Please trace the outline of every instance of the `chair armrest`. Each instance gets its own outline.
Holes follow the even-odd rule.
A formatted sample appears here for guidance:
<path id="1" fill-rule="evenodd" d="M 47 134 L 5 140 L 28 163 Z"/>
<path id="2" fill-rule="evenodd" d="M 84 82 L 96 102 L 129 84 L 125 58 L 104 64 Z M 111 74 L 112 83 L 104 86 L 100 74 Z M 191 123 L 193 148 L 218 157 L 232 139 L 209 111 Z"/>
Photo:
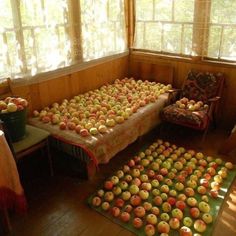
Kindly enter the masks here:
<path id="1" fill-rule="evenodd" d="M 218 96 L 208 99 L 208 102 L 215 102 L 220 100 L 222 98 L 219 96 Z"/>
<path id="2" fill-rule="evenodd" d="M 169 93 L 167 104 L 168 105 L 174 103 L 177 99 L 177 98 L 181 92 L 183 90 L 181 89 L 177 89 L 173 88 L 166 91 Z"/>

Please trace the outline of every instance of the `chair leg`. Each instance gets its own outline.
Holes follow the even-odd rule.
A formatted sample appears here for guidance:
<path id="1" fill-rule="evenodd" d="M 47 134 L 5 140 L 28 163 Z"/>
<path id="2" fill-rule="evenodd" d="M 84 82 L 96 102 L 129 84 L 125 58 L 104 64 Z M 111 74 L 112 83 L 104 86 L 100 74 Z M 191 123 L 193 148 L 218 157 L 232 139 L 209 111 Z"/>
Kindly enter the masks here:
<path id="1" fill-rule="evenodd" d="M 52 159 L 49 147 L 49 142 L 47 138 L 46 145 L 46 149 L 49 163 L 50 171 L 50 175 L 53 176 L 54 176 L 54 172 L 53 167 Z"/>

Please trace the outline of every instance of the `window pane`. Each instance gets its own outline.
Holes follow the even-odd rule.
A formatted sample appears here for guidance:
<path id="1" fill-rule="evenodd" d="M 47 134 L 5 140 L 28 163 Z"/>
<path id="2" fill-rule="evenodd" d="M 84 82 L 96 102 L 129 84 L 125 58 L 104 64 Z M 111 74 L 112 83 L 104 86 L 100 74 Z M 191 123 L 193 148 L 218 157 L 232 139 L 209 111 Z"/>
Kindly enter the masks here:
<path id="1" fill-rule="evenodd" d="M 0 3 L 0 31 L 4 30 L 2 29 L 5 28 L 12 28 L 13 26 L 12 14 L 10 1 L 8 0 L 1 0 Z"/>
<path id="2" fill-rule="evenodd" d="M 118 0 L 81 0 L 80 4 L 81 6 L 82 37 L 82 41 L 83 55 L 84 60 L 89 60 L 99 58 L 117 53 L 122 52 L 126 49 L 126 43 L 124 11 L 124 0 Z"/>
<path id="3" fill-rule="evenodd" d="M 194 0 L 175 0 L 174 15 L 174 17 L 175 21 L 182 22 L 193 22 L 194 12 Z"/>
<path id="4" fill-rule="evenodd" d="M 192 51 L 192 40 L 193 30 L 193 26 L 191 25 L 185 25 L 183 31 L 182 48 L 182 53 L 187 55 L 191 55 Z"/>
<path id="5" fill-rule="evenodd" d="M 163 50 L 167 52 L 174 53 L 181 53 L 181 27 L 180 25 L 170 24 L 165 24 L 163 30 L 164 28 L 164 33 L 163 38 L 164 36 L 163 43 Z"/>
<path id="6" fill-rule="evenodd" d="M 227 27 L 224 29 L 223 38 L 223 44 L 221 54 L 221 58 L 223 59 L 232 60 L 236 60 L 236 42 L 235 44 L 236 36 L 236 28 Z"/>
<path id="7" fill-rule="evenodd" d="M 211 0 L 211 10 L 210 21 L 209 28 L 210 26 L 209 36 L 209 41 L 208 45 L 207 56 L 210 57 L 219 59 L 232 60 L 236 61 L 236 43 L 235 45 L 236 39 L 236 0 Z"/>
<path id="8" fill-rule="evenodd" d="M 22 0 L 24 1 L 20 1 L 20 5 L 21 17 L 23 26 L 33 26 L 42 25 L 43 23 L 43 17 L 45 12 L 43 10 L 43 6 L 41 5 L 41 1 L 37 0 Z"/>
<path id="9" fill-rule="evenodd" d="M 229 24 L 231 23 L 236 24 L 236 0 L 211 0 L 211 23 L 218 23 L 225 24 Z"/>
<path id="10" fill-rule="evenodd" d="M 192 53 L 193 22 L 194 14 L 194 0 L 162 0 L 142 1 L 136 0 L 136 17 L 137 15 L 136 21 L 134 47 L 135 48 L 152 50 L 160 52 L 165 52 L 178 54 L 191 55 Z M 154 19 L 152 19 L 153 11 L 152 5 L 153 7 L 154 5 L 155 15 Z M 140 19 L 142 19 L 143 25 L 139 25 Z M 146 7 L 144 10 L 142 7 L 144 4 Z M 144 14 L 150 17 L 144 17 L 143 13 Z"/>
<path id="11" fill-rule="evenodd" d="M 136 0 L 136 19 L 139 20 L 152 20 L 153 18 L 153 0 Z"/>
<path id="12" fill-rule="evenodd" d="M 173 0 L 159 0 L 155 1 L 155 20 L 160 21 L 171 21 L 172 19 L 172 8 Z"/>
<path id="13" fill-rule="evenodd" d="M 209 34 L 208 51 L 208 56 L 214 58 L 218 58 L 219 54 L 220 42 L 221 36 L 221 32 L 222 30 L 220 26 L 212 26 L 210 29 Z"/>

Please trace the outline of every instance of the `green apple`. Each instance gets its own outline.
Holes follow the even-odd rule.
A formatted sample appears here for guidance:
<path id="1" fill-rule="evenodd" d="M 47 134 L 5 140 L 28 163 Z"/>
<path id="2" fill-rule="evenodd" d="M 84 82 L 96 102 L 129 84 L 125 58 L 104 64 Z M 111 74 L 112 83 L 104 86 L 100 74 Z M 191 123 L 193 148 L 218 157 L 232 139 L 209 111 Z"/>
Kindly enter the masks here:
<path id="1" fill-rule="evenodd" d="M 193 223 L 193 220 L 189 217 L 184 217 L 183 222 L 184 226 L 191 227 Z"/>

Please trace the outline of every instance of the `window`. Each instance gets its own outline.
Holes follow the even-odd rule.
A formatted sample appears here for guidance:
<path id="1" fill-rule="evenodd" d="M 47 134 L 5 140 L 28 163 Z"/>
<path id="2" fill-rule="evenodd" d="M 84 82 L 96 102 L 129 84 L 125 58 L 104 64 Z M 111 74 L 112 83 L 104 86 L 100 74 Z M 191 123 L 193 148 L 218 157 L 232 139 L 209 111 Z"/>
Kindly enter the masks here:
<path id="1" fill-rule="evenodd" d="M 217 59 L 221 59 L 233 61 L 236 61 L 236 0 L 211 0 L 211 7 L 209 27 L 209 37 L 207 55 L 209 57 Z"/>
<path id="2" fill-rule="evenodd" d="M 84 60 L 89 60 L 98 58 L 113 54 L 117 52 L 122 52 L 126 49 L 125 30 L 124 1 L 123 0 L 81 0 L 81 11 L 82 33 L 82 40 L 83 56 Z"/>
<path id="3" fill-rule="evenodd" d="M 41 0 L 0 0 L 0 79 L 7 76 L 14 78 L 26 76 L 33 76 L 36 74 L 61 68 L 77 63 L 103 57 L 125 51 L 126 47 L 125 32 L 124 0 Z"/>
<path id="4" fill-rule="evenodd" d="M 236 61 L 236 0 L 152 0 L 135 0 L 135 7 L 136 13 L 135 26 L 136 30 L 135 32 L 134 49 L 142 49 L 155 51 L 161 53 L 167 53 L 184 56 L 200 56 L 204 58 L 208 58 L 220 60 Z"/>

